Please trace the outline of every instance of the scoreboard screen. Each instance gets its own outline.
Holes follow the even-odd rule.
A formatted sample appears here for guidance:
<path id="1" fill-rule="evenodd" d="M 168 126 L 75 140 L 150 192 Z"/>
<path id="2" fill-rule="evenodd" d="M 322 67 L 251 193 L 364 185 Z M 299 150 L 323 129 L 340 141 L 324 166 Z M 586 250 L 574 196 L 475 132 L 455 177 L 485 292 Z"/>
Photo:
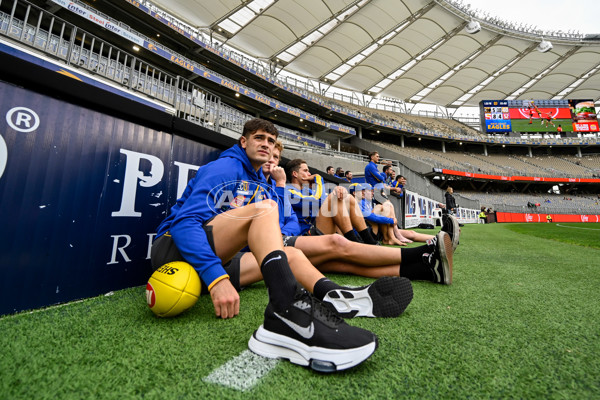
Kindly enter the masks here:
<path id="1" fill-rule="evenodd" d="M 508 103 L 506 100 L 492 100 L 488 101 L 481 101 L 480 106 L 482 113 L 482 125 L 483 131 L 492 133 L 503 132 L 511 132 L 511 124 Z"/>
<path id="2" fill-rule="evenodd" d="M 520 132 L 524 133 L 539 132 L 559 133 L 566 132 L 599 132 L 599 127 L 593 100 L 569 100 L 483 100 L 480 104 L 482 127 L 482 132 L 493 133 Z"/>

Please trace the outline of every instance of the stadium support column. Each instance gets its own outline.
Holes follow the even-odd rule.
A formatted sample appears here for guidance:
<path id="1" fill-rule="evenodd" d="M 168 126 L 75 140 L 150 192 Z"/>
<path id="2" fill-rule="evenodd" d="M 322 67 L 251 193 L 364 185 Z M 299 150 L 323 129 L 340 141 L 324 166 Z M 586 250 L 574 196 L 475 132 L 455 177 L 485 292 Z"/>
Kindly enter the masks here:
<path id="1" fill-rule="evenodd" d="M 401 147 L 404 148 L 405 146 L 405 141 L 404 143 L 405 136 L 403 135 L 401 135 Z"/>
<path id="2" fill-rule="evenodd" d="M 337 140 L 337 151 L 340 152 L 341 150 L 341 138 L 338 137 Z"/>
<path id="3" fill-rule="evenodd" d="M 484 155 L 487 156 L 488 156 L 487 146 L 488 145 L 484 144 Z"/>
<path id="4" fill-rule="evenodd" d="M 442 141 L 442 152 L 445 153 L 446 153 L 446 148 L 445 143 L 446 142 Z"/>
<path id="5" fill-rule="evenodd" d="M 361 139 L 362 139 L 362 128 L 360 125 L 358 128 L 358 138 Z"/>
<path id="6" fill-rule="evenodd" d="M 577 146 L 577 155 L 580 159 L 582 157 L 581 148 L 580 146 Z"/>
<path id="7" fill-rule="evenodd" d="M 532 150 L 531 146 L 528 146 L 528 149 L 529 157 L 532 158 Z"/>

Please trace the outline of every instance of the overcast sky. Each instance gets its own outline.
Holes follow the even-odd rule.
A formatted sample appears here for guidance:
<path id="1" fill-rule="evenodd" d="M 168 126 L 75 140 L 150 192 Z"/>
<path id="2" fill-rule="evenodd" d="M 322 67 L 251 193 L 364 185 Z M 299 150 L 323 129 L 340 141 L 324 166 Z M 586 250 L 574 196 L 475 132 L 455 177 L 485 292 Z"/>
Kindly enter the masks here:
<path id="1" fill-rule="evenodd" d="M 565 31 L 574 30 L 584 33 L 600 33 L 600 0 L 463 0 L 463 4 L 471 4 L 472 8 L 482 10 L 509 21 L 537 25 L 538 29 L 561 30 Z"/>

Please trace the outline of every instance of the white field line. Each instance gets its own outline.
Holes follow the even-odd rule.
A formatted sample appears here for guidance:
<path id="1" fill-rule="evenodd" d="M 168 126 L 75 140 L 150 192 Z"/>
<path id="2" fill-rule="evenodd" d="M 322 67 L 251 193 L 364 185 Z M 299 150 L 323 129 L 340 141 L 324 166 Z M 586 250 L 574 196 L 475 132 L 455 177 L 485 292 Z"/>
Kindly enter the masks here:
<path id="1" fill-rule="evenodd" d="M 278 364 L 279 359 L 271 359 L 259 356 L 246 349 L 241 354 L 214 370 L 208 375 L 202 379 L 205 382 L 214 383 L 242 391 L 247 391 L 251 389 Z"/>
<path id="2" fill-rule="evenodd" d="M 559 224 L 556 224 L 556 226 L 559 226 L 565 228 L 577 229 L 590 230 L 596 230 L 596 231 L 600 230 L 600 229 L 591 228 L 579 227 L 567 226 Z"/>

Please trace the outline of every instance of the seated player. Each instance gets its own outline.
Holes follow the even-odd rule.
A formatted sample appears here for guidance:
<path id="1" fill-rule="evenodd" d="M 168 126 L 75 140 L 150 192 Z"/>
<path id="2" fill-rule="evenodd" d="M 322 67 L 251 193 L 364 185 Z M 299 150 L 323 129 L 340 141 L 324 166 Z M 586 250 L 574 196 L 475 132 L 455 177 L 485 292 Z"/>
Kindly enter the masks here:
<path id="1" fill-rule="evenodd" d="M 359 205 L 364 218 L 374 237 L 379 241 L 387 245 L 397 245 L 404 246 L 405 244 L 394 235 L 394 228 L 397 224 L 393 208 L 389 201 L 373 206 L 373 189 L 369 183 L 362 184 L 354 184 L 349 187 L 350 194 L 354 195 Z"/>
<path id="2" fill-rule="evenodd" d="M 297 215 L 301 230 L 298 235 L 311 235 L 332 234 L 339 230 L 348 239 L 357 242 L 361 241 L 368 244 L 377 244 L 376 240 L 372 237 L 368 230 L 357 203 L 347 192 L 343 186 L 335 186 L 331 193 L 327 193 L 323 179 L 320 175 L 311 175 L 306 161 L 299 159 L 295 159 L 288 162 L 286 166 L 286 175 L 289 182 L 287 186 L 287 193 L 292 206 Z M 355 227 L 361 239 L 354 232 Z"/>
<path id="3" fill-rule="evenodd" d="M 407 182 L 404 176 L 400 175 L 397 178 L 395 172 L 392 168 L 390 174 L 390 176 L 391 182 L 389 186 L 390 186 L 390 192 L 398 197 L 403 197 L 403 189 Z"/>
<path id="4" fill-rule="evenodd" d="M 439 232 L 435 240 L 424 246 L 406 249 L 379 246 L 375 247 L 350 241 L 340 235 L 334 234 L 318 236 L 284 236 L 284 245 L 301 250 L 309 259 L 311 263 L 324 272 L 350 273 L 375 278 L 386 276 L 401 276 L 413 280 L 423 280 L 444 284 L 452 284 L 452 255 L 451 236 L 446 232 Z M 254 256 L 250 253 L 238 253 L 227 268 L 231 271 L 239 271 L 239 279 L 238 283 L 240 288 L 261 280 L 260 269 Z M 354 293 L 339 290 L 335 292 L 340 303 L 346 301 L 348 305 L 346 313 L 342 311 L 344 316 L 356 316 L 368 314 L 370 305 L 366 303 L 360 304 L 354 301 Z M 282 185 L 284 179 L 276 167 L 279 160 L 279 150 L 283 147 L 277 145 L 269 162 L 262 167 L 267 178 L 271 177 Z M 286 211 L 284 222 L 280 220 L 282 231 L 289 235 L 300 231 L 295 213 Z M 286 196 L 280 199 L 286 202 L 284 208 L 289 210 L 290 206 Z M 372 313 L 377 315 L 377 310 Z"/>
<path id="5" fill-rule="evenodd" d="M 249 339 L 249 349 L 258 354 L 273 358 L 285 358 L 294 363 L 332 371 L 350 368 L 366 360 L 377 348 L 377 338 L 373 333 L 347 324 L 333 311 L 298 286 L 283 250 L 277 202 L 265 197 L 270 190 L 260 167 L 269 160 L 278 135 L 277 130 L 272 123 L 254 118 L 246 123 L 238 144 L 223 152 L 218 159 L 201 167 L 186 188 L 182 196 L 171 209 L 169 215 L 160 225 L 150 253 L 153 269 L 172 261 L 186 261 L 192 265 L 208 288 L 217 317 L 231 318 L 239 314 L 240 298 L 222 265 L 248 244 L 257 261 L 269 294 L 269 301 L 264 314 L 264 322 Z"/>

